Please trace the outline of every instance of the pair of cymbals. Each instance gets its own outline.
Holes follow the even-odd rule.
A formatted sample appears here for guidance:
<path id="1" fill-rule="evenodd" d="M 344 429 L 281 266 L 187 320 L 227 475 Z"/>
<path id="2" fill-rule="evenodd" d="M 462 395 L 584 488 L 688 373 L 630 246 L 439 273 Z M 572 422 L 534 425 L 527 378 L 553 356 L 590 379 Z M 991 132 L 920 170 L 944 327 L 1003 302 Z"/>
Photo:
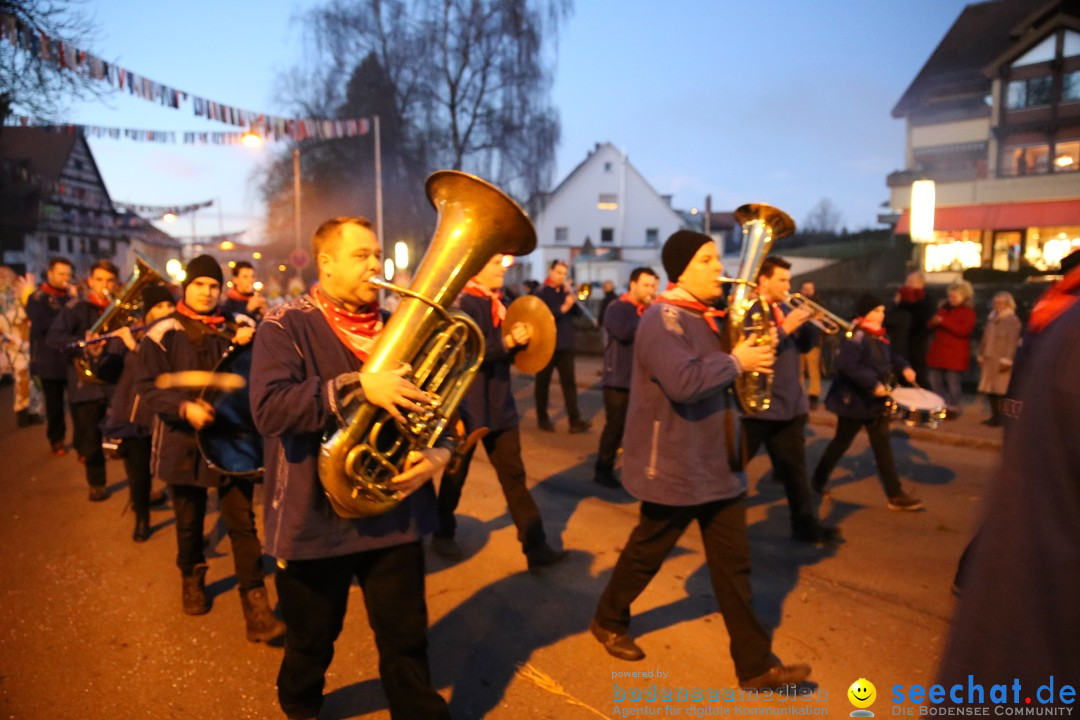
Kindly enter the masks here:
<path id="1" fill-rule="evenodd" d="M 549 364 L 554 353 L 556 338 L 556 331 L 554 317 L 547 305 L 535 295 L 527 295 L 518 298 L 511 303 L 507 310 L 506 316 L 501 326 L 501 331 L 504 338 L 510 335 L 514 324 L 520 322 L 530 326 L 532 333 L 529 343 L 523 348 L 517 351 L 514 357 L 514 365 L 521 372 L 532 374 L 537 373 Z"/>

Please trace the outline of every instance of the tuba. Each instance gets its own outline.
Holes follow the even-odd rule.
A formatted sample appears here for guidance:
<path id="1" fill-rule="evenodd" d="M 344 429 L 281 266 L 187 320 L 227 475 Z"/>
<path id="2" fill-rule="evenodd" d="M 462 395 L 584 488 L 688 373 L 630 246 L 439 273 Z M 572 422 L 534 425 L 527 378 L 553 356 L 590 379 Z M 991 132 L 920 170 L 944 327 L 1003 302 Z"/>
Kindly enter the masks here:
<path id="1" fill-rule="evenodd" d="M 734 280 L 735 285 L 729 298 L 728 319 L 726 331 L 726 343 L 729 350 L 752 334 L 756 334 L 756 345 L 773 344 L 771 306 L 762 298 L 752 297 L 750 290 L 755 287 L 759 271 L 774 241 L 792 234 L 795 229 L 794 223 L 787 214 L 767 204 L 746 204 L 735 210 L 735 218 L 742 228 L 742 256 L 738 275 Z M 744 411 L 749 415 L 767 410 L 771 403 L 772 375 L 755 372 L 741 373 L 734 383 L 735 392 Z"/>
<path id="2" fill-rule="evenodd" d="M 484 339 L 478 327 L 466 314 L 448 309 L 469 280 L 496 254 L 526 255 L 536 247 L 536 234 L 531 222 L 519 205 L 491 184 L 464 172 L 446 170 L 433 173 L 426 182 L 427 195 L 438 213 L 437 229 L 411 286 L 406 289 L 373 277 L 372 284 L 401 294 L 404 298 L 374 343 L 360 373 L 394 370 L 406 362 L 413 370 L 407 378 L 433 398 L 433 404 L 421 412 L 405 412 L 406 424 L 398 423 L 382 408 L 363 402 L 353 412 L 346 412 L 346 424 L 322 444 L 319 460 L 319 478 L 334 511 L 346 519 L 376 515 L 392 510 L 402 500 L 390 479 L 402 472 L 412 452 L 433 447 L 447 426 L 484 356 Z"/>
<path id="3" fill-rule="evenodd" d="M 172 286 L 166 275 L 157 271 L 141 253 L 135 251 L 135 266 L 131 275 L 120 290 L 111 299 L 111 303 L 88 331 L 92 335 L 106 335 L 114 332 L 125 326 L 133 325 L 135 317 L 141 306 L 141 292 L 149 285 L 158 282 Z M 105 381 L 97 376 L 83 355 L 77 355 L 74 360 L 75 367 L 81 380 L 101 385 Z M 83 349 L 88 341 L 79 341 L 74 344 L 73 349 Z"/>

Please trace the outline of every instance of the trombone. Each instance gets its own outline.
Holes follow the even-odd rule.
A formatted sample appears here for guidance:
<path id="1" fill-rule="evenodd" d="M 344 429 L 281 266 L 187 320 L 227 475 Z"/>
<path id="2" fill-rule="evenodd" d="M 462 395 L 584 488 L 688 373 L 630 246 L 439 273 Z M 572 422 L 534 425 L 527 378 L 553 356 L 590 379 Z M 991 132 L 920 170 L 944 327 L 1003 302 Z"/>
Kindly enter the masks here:
<path id="1" fill-rule="evenodd" d="M 787 293 L 784 298 L 793 308 L 807 310 L 810 314 L 810 321 L 823 332 L 830 335 L 836 334 L 842 331 L 846 334 L 851 332 L 853 326 L 815 301 L 804 296 L 800 293 Z"/>
<path id="2" fill-rule="evenodd" d="M 592 284 L 587 282 L 577 288 L 576 293 L 571 287 L 570 292 L 575 294 L 575 304 L 595 329 L 599 329 L 600 325 L 593 313 L 584 305 L 584 301 L 588 299 L 592 293 Z"/>

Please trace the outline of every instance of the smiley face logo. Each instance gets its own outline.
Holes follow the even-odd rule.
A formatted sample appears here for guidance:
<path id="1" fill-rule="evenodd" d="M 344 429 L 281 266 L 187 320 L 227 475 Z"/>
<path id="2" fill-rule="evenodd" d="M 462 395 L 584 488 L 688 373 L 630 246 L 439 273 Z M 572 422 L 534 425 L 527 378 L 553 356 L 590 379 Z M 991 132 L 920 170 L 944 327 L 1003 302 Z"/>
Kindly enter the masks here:
<path id="1" fill-rule="evenodd" d="M 849 687 L 847 694 L 849 700 L 854 707 L 862 709 L 867 708 L 873 704 L 876 698 L 876 688 L 871 682 L 864 678 L 860 678 Z"/>

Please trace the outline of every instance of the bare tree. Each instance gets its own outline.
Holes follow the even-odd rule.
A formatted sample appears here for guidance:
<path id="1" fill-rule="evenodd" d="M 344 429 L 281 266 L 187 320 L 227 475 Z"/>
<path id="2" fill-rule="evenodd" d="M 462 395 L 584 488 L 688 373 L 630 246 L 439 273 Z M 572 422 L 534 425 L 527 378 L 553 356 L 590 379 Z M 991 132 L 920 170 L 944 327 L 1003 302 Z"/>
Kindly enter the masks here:
<path id="1" fill-rule="evenodd" d="M 830 199 L 824 197 L 809 212 L 800 231 L 807 234 L 836 234 L 840 229 L 842 222 L 842 214 Z"/>

